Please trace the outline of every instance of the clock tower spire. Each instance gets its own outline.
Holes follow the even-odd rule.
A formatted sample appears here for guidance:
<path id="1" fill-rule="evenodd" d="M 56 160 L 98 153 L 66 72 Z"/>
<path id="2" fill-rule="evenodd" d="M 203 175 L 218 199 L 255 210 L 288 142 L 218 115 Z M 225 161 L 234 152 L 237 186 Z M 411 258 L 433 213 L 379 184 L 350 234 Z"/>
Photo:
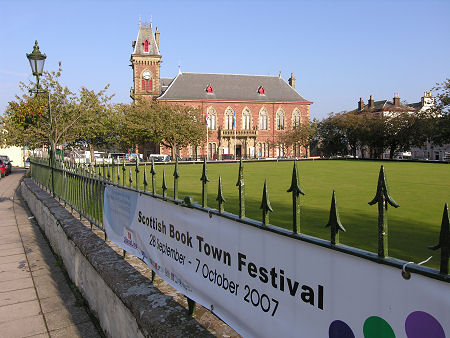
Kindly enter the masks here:
<path id="1" fill-rule="evenodd" d="M 156 27 L 156 34 L 153 33 L 152 23 L 144 23 L 139 20 L 139 29 L 136 41 L 132 42 L 133 51 L 130 59 L 133 72 L 133 87 L 131 88 L 130 95 L 133 100 L 136 100 L 139 96 L 148 99 L 154 99 L 160 95 L 160 71 L 161 55 L 159 51 L 159 31 Z"/>

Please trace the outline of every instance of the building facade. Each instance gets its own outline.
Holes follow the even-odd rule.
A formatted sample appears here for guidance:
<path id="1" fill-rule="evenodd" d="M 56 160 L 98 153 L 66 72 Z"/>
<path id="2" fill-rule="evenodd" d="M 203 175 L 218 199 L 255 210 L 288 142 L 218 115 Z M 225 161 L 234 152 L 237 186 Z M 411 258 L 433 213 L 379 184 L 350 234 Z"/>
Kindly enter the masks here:
<path id="1" fill-rule="evenodd" d="M 367 103 L 367 105 L 361 97 L 358 103 L 358 108 L 349 112 L 349 113 L 360 114 L 373 114 L 386 117 L 390 117 L 397 113 L 405 113 L 414 114 L 422 112 L 432 108 L 435 106 L 435 101 L 430 92 L 425 92 L 424 95 L 419 102 L 408 104 L 401 103 L 398 93 L 396 92 L 392 101 L 388 100 L 374 101 L 372 94 Z M 414 147 L 409 150 L 399 154 L 399 157 L 423 160 L 446 160 L 450 154 L 450 145 L 436 145 L 430 142 L 426 142 L 422 147 Z M 383 158 L 388 159 L 389 157 L 389 152 L 383 153 Z M 364 149 L 366 157 L 367 157 L 369 153 L 368 149 Z M 358 156 L 362 155 L 359 151 Z"/>
<path id="2" fill-rule="evenodd" d="M 142 97 L 167 103 L 173 103 L 192 106 L 200 108 L 209 132 L 207 142 L 195 149 L 191 146 L 177 150 L 178 156 L 189 158 L 206 155 L 209 159 L 221 159 L 223 154 L 230 154 L 238 158 L 268 158 L 289 156 L 296 157 L 304 157 L 309 155 L 308 148 L 296 146 L 289 148 L 278 142 L 280 135 L 296 125 L 309 122 L 311 102 L 302 97 L 295 89 L 295 79 L 292 73 L 288 83 L 279 76 L 270 76 L 226 74 L 187 73 L 179 71 L 175 78 L 160 78 L 161 55 L 159 49 L 159 34 L 158 27 L 153 34 L 152 24 L 140 24 L 137 40 L 132 43 L 131 65 L 133 70 L 133 87 L 130 92 L 132 99 Z M 170 154 L 170 150 L 163 147 L 158 148 L 149 144 L 139 148 L 146 158 L 151 153 L 159 151 L 164 154 Z"/>

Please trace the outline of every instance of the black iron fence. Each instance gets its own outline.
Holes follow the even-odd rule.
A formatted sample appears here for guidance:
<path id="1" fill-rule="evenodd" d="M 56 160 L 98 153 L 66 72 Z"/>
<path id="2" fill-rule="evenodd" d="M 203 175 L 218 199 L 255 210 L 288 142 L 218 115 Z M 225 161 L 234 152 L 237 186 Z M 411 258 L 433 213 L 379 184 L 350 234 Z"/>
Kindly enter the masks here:
<path id="1" fill-rule="evenodd" d="M 180 204 L 224 217 L 285 236 L 363 258 L 375 262 L 399 268 L 404 278 L 408 280 L 412 272 L 450 283 L 448 271 L 450 250 L 450 237 L 448 207 L 445 203 L 440 232 L 437 244 L 428 248 L 435 250 L 440 249 L 440 269 L 438 270 L 397 259 L 388 256 L 388 223 L 387 214 L 389 206 L 396 208 L 398 205 L 389 193 L 384 167 L 380 167 L 376 195 L 369 204 L 378 206 L 378 249 L 375 253 L 339 244 L 339 233 L 345 230 L 341 223 L 334 191 L 332 197 L 328 225 L 330 232 L 330 240 L 328 241 L 301 233 L 300 220 L 300 195 L 305 194 L 300 187 L 296 160 L 293 164 L 291 185 L 287 190 L 292 199 L 292 228 L 288 230 L 269 224 L 269 213 L 272 209 L 266 185 L 264 183 L 261 205 L 261 221 L 246 218 L 245 197 L 244 162 L 240 161 L 237 183 L 239 209 L 238 216 L 224 211 L 225 200 L 222 190 L 222 182 L 220 176 L 217 189 L 216 208 L 212 208 L 207 205 L 208 183 L 207 162 L 203 161 L 203 167 L 201 179 L 202 191 L 201 204 L 195 204 L 190 196 L 179 199 L 178 186 L 179 177 L 178 162 L 174 163 L 172 196 L 168 196 L 168 183 L 164 170 L 162 174 L 162 194 L 156 193 L 156 175 L 158 166 L 153 162 L 148 165 L 119 163 L 103 164 L 81 164 L 59 161 L 52 167 L 47 159 L 34 158 L 31 162 L 31 176 L 42 186 L 49 190 L 57 198 L 89 221 L 91 225 L 104 230 L 103 221 L 103 193 L 106 185 L 111 185 L 149 195 L 171 203 Z"/>

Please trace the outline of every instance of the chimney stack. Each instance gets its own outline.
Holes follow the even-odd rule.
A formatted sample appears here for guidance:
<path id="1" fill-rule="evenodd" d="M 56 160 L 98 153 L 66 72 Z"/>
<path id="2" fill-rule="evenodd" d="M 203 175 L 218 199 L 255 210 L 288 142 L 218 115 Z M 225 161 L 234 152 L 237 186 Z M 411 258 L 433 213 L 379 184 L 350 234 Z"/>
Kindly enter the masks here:
<path id="1" fill-rule="evenodd" d="M 374 102 L 373 95 L 370 95 L 369 102 L 368 100 L 369 109 L 373 109 L 374 107 Z"/>
<path id="2" fill-rule="evenodd" d="M 293 75 L 293 73 L 291 73 L 291 76 L 288 80 L 289 85 L 293 88 L 295 89 L 295 80 L 296 80 Z"/>
<path id="3" fill-rule="evenodd" d="M 360 99 L 358 103 L 358 110 L 361 110 L 359 111 L 363 110 L 364 106 L 364 102 L 362 97 L 360 97 Z"/>
<path id="4" fill-rule="evenodd" d="M 395 107 L 399 107 L 400 105 L 400 99 L 398 93 L 395 93 L 393 100 L 394 104 Z"/>
<path id="5" fill-rule="evenodd" d="M 159 37 L 160 33 L 158 29 L 158 27 L 156 27 L 155 36 L 156 43 L 159 50 Z"/>

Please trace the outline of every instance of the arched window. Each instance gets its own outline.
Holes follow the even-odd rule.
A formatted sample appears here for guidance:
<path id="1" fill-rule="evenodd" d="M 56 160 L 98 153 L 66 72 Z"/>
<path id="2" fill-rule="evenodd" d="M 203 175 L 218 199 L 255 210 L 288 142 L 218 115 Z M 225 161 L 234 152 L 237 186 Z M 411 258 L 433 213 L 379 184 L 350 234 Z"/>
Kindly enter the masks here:
<path id="1" fill-rule="evenodd" d="M 284 130 L 285 128 L 285 116 L 283 111 L 281 110 L 280 110 L 277 112 L 276 121 L 277 130 Z"/>
<path id="2" fill-rule="evenodd" d="M 208 146 L 208 158 L 211 159 L 217 159 L 216 148 L 216 143 L 209 143 Z"/>
<path id="3" fill-rule="evenodd" d="M 144 44 L 143 42 L 144 46 L 144 52 L 147 53 L 149 52 L 149 43 L 148 39 L 145 39 Z"/>
<path id="4" fill-rule="evenodd" d="M 249 130 L 251 127 L 251 118 L 249 109 L 245 108 L 242 115 L 243 116 L 242 125 L 242 129 L 247 130 Z"/>
<path id="5" fill-rule="evenodd" d="M 300 112 L 299 114 L 298 110 L 294 110 L 293 114 L 292 115 L 292 126 L 293 128 L 296 127 L 300 126 L 301 121 L 300 116 Z"/>
<path id="6" fill-rule="evenodd" d="M 268 120 L 267 111 L 264 109 L 260 111 L 259 118 L 259 129 L 262 130 L 267 130 L 268 122 Z"/>
<path id="7" fill-rule="evenodd" d="M 208 109 L 207 116 L 207 124 L 209 129 L 216 129 L 216 113 L 214 108 L 213 107 L 209 107 Z"/>
<path id="8" fill-rule="evenodd" d="M 224 121 L 224 127 L 226 130 L 230 130 L 233 129 L 233 110 L 229 107 L 228 107 L 225 112 Z"/>
<path id="9" fill-rule="evenodd" d="M 281 143 L 279 144 L 277 144 L 276 149 L 276 156 L 279 157 L 284 157 L 285 155 L 285 145 Z"/>
<path id="10" fill-rule="evenodd" d="M 258 152 L 258 156 L 261 157 L 269 157 L 269 144 L 265 142 L 263 143 L 259 143 Z"/>

